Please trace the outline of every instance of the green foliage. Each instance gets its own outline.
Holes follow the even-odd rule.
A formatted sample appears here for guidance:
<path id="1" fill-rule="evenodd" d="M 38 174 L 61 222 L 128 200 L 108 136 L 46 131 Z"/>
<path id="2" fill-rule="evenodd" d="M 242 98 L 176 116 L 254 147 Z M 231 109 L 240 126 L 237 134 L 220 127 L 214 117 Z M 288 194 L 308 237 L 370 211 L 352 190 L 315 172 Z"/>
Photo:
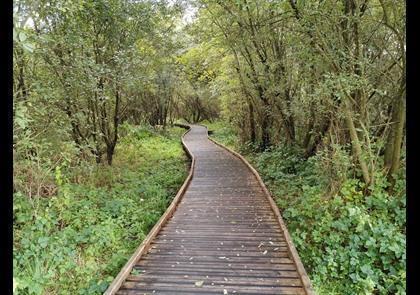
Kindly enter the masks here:
<path id="1" fill-rule="evenodd" d="M 211 134 L 211 137 L 218 141 L 219 141 L 224 144 L 230 148 L 234 148 L 238 143 L 238 139 L 236 135 L 235 137 L 235 132 L 234 128 L 230 125 L 227 124 L 222 121 L 216 121 L 210 122 L 206 120 L 201 123 L 206 126 L 207 126 L 209 132 L 213 132 L 213 134 Z"/>
<path id="2" fill-rule="evenodd" d="M 405 294 L 406 284 L 406 224 L 405 211 L 406 207 L 405 178 L 403 171 L 398 175 L 395 187 L 395 191 L 392 195 L 387 192 L 388 183 L 385 176 L 379 172 L 375 176 L 375 182 L 367 196 L 362 192 L 363 186 L 360 180 L 353 178 L 349 172 L 352 168 L 346 151 L 336 146 L 333 157 L 324 151 L 306 160 L 302 156 L 302 151 L 296 148 L 280 146 L 261 153 L 249 153 L 245 155 L 257 169 L 270 190 L 275 197 L 294 243 L 318 294 Z M 245 151 L 237 145 L 232 146 L 232 142 L 238 142 L 238 136 L 222 121 L 212 124 L 211 130 L 215 130 L 214 138 L 224 144 L 228 144 L 235 149 Z M 328 189 L 336 179 L 336 191 Z"/>
<path id="3" fill-rule="evenodd" d="M 203 120 L 211 120 L 217 118 L 220 110 L 219 105 L 219 92 L 214 79 L 219 75 L 220 60 L 221 50 L 212 46 L 201 44 L 187 50 L 176 58 L 176 63 L 182 83 L 177 91 L 180 98 L 180 116 L 190 122 L 199 122 Z"/>
<path id="4" fill-rule="evenodd" d="M 51 197 L 31 199 L 26 195 L 18 191 L 14 194 L 14 225 L 14 278 L 16 294 L 101 294 L 106 288 L 160 217 L 169 204 L 185 178 L 187 170 L 186 159 L 180 143 L 180 136 L 186 130 L 179 128 L 171 128 L 163 132 L 155 132 L 152 128 L 142 127 L 134 128 L 126 124 L 122 126 L 126 133 L 117 147 L 114 165 L 84 166 L 74 170 L 63 164 L 55 168 L 55 182 L 59 192 Z M 81 179 L 77 184 L 72 179 Z"/>
<path id="5" fill-rule="evenodd" d="M 405 268 L 406 264 L 405 253 L 405 195 L 399 196 L 389 195 L 384 188 L 378 183 L 368 197 L 364 198 L 361 189 L 361 182 L 350 179 L 343 184 L 340 192 L 330 198 L 322 197 L 322 186 L 303 186 L 299 198 L 289 207 L 284 207 L 283 215 L 290 231 L 294 242 L 305 265 L 310 273 L 315 286 L 330 285 L 336 289 L 339 294 L 370 294 L 375 291 L 381 294 L 405 294 Z M 377 175 L 377 180 L 384 181 L 385 177 Z M 281 193 L 277 192 L 278 199 L 282 198 Z"/>

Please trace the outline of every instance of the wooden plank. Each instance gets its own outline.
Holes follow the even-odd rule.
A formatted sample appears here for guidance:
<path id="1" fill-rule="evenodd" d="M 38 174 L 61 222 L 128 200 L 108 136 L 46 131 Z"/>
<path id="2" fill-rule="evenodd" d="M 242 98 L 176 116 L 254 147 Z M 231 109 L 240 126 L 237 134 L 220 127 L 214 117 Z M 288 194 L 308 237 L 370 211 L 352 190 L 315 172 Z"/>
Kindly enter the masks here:
<path id="1" fill-rule="evenodd" d="M 133 294 L 141 294 L 141 292 L 151 292 L 159 294 L 163 291 L 168 291 L 172 292 L 175 290 L 178 292 L 190 293 L 197 294 L 201 294 L 201 291 L 214 291 L 214 294 L 223 294 L 223 290 L 226 289 L 228 294 L 232 294 L 234 290 L 236 293 L 241 294 L 306 294 L 302 287 L 294 287 L 290 286 L 284 287 L 274 287 L 252 286 L 215 286 L 204 284 L 199 288 L 193 284 L 189 285 L 183 284 L 179 284 L 176 286 L 163 286 L 160 284 L 154 284 L 144 285 L 134 282 L 125 282 L 121 290 L 125 290 L 129 291 L 133 290 L 137 293 L 130 293 Z"/>
<path id="2" fill-rule="evenodd" d="M 142 265 L 135 266 L 135 269 L 140 271 L 144 274 L 151 275 L 156 275 L 163 279 L 167 275 L 191 275 L 212 276 L 216 275 L 227 277 L 231 276 L 250 277 L 275 278 L 279 278 L 283 272 L 291 272 L 296 271 L 295 265 L 289 264 L 279 264 L 274 268 L 270 269 L 256 268 L 247 268 L 239 269 L 232 264 L 232 267 L 227 264 L 224 268 L 218 269 L 208 269 L 188 267 L 182 268 L 176 268 L 167 267 L 167 268 L 156 266 L 158 267 L 151 266 L 150 269 L 145 270 L 146 266 Z"/>
<path id="3" fill-rule="evenodd" d="M 240 285 L 257 285 L 259 284 L 267 286 L 301 286 L 301 282 L 296 271 L 297 276 L 293 277 L 276 278 L 244 277 L 235 277 L 227 276 L 229 277 L 217 276 L 205 276 L 204 279 L 205 279 L 216 284 L 221 284 L 232 285 L 232 283 Z M 189 276 L 181 275 L 175 276 L 165 276 L 163 280 L 167 283 L 173 283 L 175 284 L 181 280 L 182 281 L 188 283 L 193 284 L 197 281 L 201 280 L 204 276 L 194 275 Z M 150 276 L 145 274 L 136 276 L 130 275 L 127 279 L 127 281 L 140 282 L 151 282 L 155 281 L 161 277 L 150 275 Z"/>
<path id="4" fill-rule="evenodd" d="M 257 281 L 240 282 L 227 279 L 226 281 L 224 280 L 219 281 L 211 280 L 204 278 L 204 284 L 208 285 L 213 286 L 213 285 L 223 287 L 239 288 L 244 287 L 251 290 L 254 289 L 254 290 L 275 289 L 283 287 L 301 287 L 301 280 L 291 279 L 281 279 L 277 282 L 269 282 L 265 283 L 262 281 L 259 282 Z M 190 287 L 196 290 L 195 283 L 196 281 L 188 279 L 176 280 L 169 280 L 165 277 L 164 280 L 157 281 L 152 279 L 153 280 L 127 280 L 122 287 L 125 288 L 142 288 L 142 287 L 159 289 L 162 287 L 185 288 L 185 287 L 189 288 Z"/>
<path id="5" fill-rule="evenodd" d="M 160 270 L 165 271 L 169 269 L 173 271 L 179 272 L 181 270 L 189 271 L 196 270 L 201 271 L 204 267 L 206 271 L 221 271 L 232 270 L 228 274 L 229 276 L 239 274 L 239 271 L 244 271 L 249 277 L 249 269 L 252 269 L 254 271 L 265 271 L 272 272 L 276 274 L 281 277 L 282 275 L 280 271 L 281 270 L 292 272 L 296 272 L 296 270 L 291 270 L 290 266 L 286 264 L 278 264 L 274 263 L 266 264 L 257 264 L 259 263 L 251 264 L 233 264 L 228 261 L 204 262 L 200 262 L 200 264 L 191 264 L 190 261 L 151 261 L 141 260 L 135 267 L 142 270 L 143 266 L 148 272 L 151 270 Z M 255 273 L 252 274 L 256 275 Z"/>

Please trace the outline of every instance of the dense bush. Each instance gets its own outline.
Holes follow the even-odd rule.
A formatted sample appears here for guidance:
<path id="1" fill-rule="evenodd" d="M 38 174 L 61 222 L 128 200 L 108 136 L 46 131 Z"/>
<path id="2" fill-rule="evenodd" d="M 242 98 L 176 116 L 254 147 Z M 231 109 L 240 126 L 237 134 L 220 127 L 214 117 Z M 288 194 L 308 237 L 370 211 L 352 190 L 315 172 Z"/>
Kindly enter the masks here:
<path id="1" fill-rule="evenodd" d="M 363 193 L 362 182 L 353 177 L 351 159 L 345 151 L 336 147 L 335 155 L 327 161 L 323 151 L 305 161 L 298 149 L 287 147 L 278 147 L 262 153 L 249 153 L 245 155 L 257 169 L 275 198 L 304 265 L 318 294 L 405 294 L 406 284 L 405 276 L 406 258 L 406 222 L 405 213 L 406 203 L 404 170 L 397 178 L 393 195 L 387 192 L 388 184 L 384 175 L 377 173 L 375 182 L 367 195 Z M 217 131 L 212 135 L 222 143 L 228 137 L 231 144 L 234 132 L 228 136 L 225 129 L 219 134 L 216 126 L 210 126 Z M 237 145 L 238 150 L 247 151 Z M 333 182 L 336 189 L 330 189 Z"/>
<path id="2" fill-rule="evenodd" d="M 179 138 L 184 130 L 179 128 L 173 128 L 169 131 L 156 132 L 152 129 L 139 127 L 135 128 L 125 125 L 124 130 L 125 135 L 117 147 L 115 160 L 113 166 L 101 165 L 88 165 L 70 169 L 64 165 L 56 167 L 54 174 L 57 193 L 49 197 L 30 198 L 24 193 L 18 190 L 14 195 L 14 225 L 14 281 L 16 294 L 101 294 L 113 279 L 165 210 L 186 176 L 187 170 L 186 158 L 181 146 Z M 72 179 L 79 179 L 79 183 L 75 183 Z"/>

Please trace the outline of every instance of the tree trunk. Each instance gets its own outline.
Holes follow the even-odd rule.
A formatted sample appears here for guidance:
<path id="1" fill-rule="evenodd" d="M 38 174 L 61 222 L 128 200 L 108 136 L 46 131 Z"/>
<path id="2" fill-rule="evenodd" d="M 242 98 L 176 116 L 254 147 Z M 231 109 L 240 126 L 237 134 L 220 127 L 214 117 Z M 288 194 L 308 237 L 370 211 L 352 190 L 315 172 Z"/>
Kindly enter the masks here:
<path id="1" fill-rule="evenodd" d="M 112 165 L 113 156 L 118 139 L 118 135 L 119 117 L 119 109 L 121 98 L 120 93 L 118 85 L 115 94 L 115 100 L 114 119 L 114 123 L 113 138 L 112 138 L 106 142 L 107 144 L 107 161 L 109 165 Z"/>
<path id="2" fill-rule="evenodd" d="M 347 102 L 344 109 L 345 113 L 345 119 L 347 127 L 349 130 L 352 145 L 354 154 L 358 160 L 360 168 L 361 168 L 364 181 L 367 187 L 370 183 L 370 179 L 369 170 L 367 165 L 366 162 L 363 157 L 361 145 L 359 139 L 353 120 L 351 113 L 349 109 L 348 102 Z"/>
<path id="3" fill-rule="evenodd" d="M 385 154 L 385 166 L 388 170 L 387 175 L 392 187 L 394 183 L 393 174 L 397 172 L 399 168 L 401 152 L 401 147 L 404 133 L 403 133 L 405 122 L 406 103 L 405 98 L 405 90 L 403 90 L 397 99 L 392 112 L 392 123 L 390 132 L 388 137 Z"/>
<path id="4" fill-rule="evenodd" d="M 271 144 L 270 139 L 270 124 L 269 119 L 267 115 L 265 115 L 262 119 L 261 129 L 262 129 L 260 150 L 263 151 L 267 149 Z"/>
<path id="5" fill-rule="evenodd" d="M 96 163 L 99 164 L 102 162 L 102 155 L 97 146 L 96 150 L 92 151 L 95 157 Z"/>
<path id="6" fill-rule="evenodd" d="M 249 111 L 249 115 L 250 133 L 250 139 L 253 144 L 255 144 L 256 140 L 256 131 L 254 113 L 254 107 L 251 101 L 248 101 Z"/>
<path id="7" fill-rule="evenodd" d="M 314 111 L 313 113 L 313 108 L 311 108 L 311 115 L 309 119 L 308 125 L 306 129 L 306 134 L 303 141 L 302 145 L 306 150 L 309 146 L 309 144 L 312 137 L 312 133 L 314 128 L 315 116 Z"/>
<path id="8" fill-rule="evenodd" d="M 115 148 L 115 144 L 111 144 L 111 145 L 107 147 L 107 161 L 108 165 L 112 165 L 113 156 Z"/>

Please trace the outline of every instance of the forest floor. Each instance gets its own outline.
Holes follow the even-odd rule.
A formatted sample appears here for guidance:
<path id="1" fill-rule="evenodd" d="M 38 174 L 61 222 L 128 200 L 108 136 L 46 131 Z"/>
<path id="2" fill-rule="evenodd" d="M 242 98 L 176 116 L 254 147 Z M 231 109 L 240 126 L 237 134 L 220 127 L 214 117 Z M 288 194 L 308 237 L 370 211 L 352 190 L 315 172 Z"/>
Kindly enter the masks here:
<path id="1" fill-rule="evenodd" d="M 126 125 L 123 129 L 112 166 L 88 163 L 84 166 L 70 167 L 62 167 L 56 170 L 54 175 L 57 192 L 51 196 L 39 198 L 29 198 L 22 189 L 14 194 L 14 220 L 13 229 L 14 237 L 13 248 L 14 294 L 102 294 L 135 250 L 169 205 L 187 175 L 189 164 L 182 148 L 180 138 L 186 130 L 178 127 L 170 128 L 165 131 L 157 131 L 151 128 Z"/>

